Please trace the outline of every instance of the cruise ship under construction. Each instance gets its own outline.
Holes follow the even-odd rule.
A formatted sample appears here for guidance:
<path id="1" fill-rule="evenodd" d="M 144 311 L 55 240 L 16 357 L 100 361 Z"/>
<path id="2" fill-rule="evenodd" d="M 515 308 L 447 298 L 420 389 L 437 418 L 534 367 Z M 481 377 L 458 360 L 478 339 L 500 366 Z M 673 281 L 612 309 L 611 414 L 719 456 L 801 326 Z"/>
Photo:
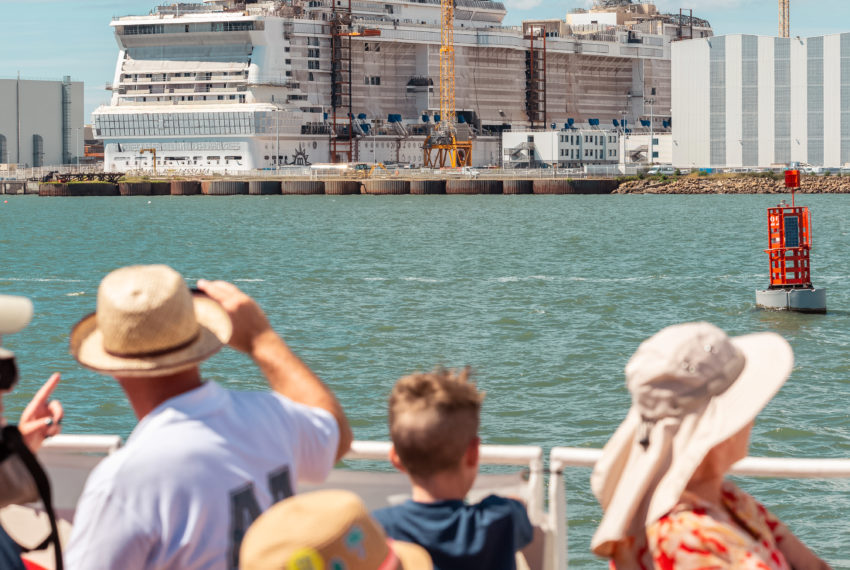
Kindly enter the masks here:
<path id="1" fill-rule="evenodd" d="M 234 172 L 336 162 L 375 162 L 423 165 L 423 144 L 440 117 L 441 0 L 286 0 L 259 2 L 206 0 L 202 3 L 162 5 L 147 15 L 119 17 L 111 22 L 119 48 L 110 104 L 94 111 L 95 135 L 105 143 L 105 168 L 112 171 L 149 170 L 156 166 L 161 171 Z M 563 19 L 526 21 L 520 26 L 503 26 L 507 11 L 502 3 L 490 0 L 454 0 L 454 40 L 457 137 L 473 141 L 472 163 L 477 166 L 500 164 L 502 132 L 507 130 L 591 128 L 613 130 L 651 122 L 655 133 L 670 129 L 671 41 L 713 35 L 709 23 L 688 13 L 660 14 L 653 4 L 637 4 L 627 0 L 598 0 L 593 8 L 570 13 Z"/>

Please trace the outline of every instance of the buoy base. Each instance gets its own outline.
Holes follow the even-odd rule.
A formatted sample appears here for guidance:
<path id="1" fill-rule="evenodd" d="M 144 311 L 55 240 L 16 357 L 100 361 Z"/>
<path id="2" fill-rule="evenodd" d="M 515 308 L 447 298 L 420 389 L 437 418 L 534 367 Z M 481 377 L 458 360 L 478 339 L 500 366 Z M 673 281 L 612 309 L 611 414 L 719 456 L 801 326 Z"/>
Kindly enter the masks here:
<path id="1" fill-rule="evenodd" d="M 826 314 L 826 290 L 815 288 L 790 288 L 788 289 L 769 289 L 756 291 L 756 305 L 760 308 L 778 310 L 786 310 L 805 313 L 813 313 Z"/>

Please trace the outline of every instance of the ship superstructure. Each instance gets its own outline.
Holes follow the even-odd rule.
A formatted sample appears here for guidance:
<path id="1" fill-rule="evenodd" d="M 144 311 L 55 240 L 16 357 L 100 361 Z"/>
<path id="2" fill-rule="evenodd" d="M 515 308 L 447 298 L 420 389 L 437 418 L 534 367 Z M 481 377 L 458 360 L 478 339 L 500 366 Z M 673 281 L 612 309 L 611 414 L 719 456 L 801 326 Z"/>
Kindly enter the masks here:
<path id="1" fill-rule="evenodd" d="M 152 157 L 141 149 L 156 148 L 161 169 L 235 171 L 334 161 L 343 157 L 331 156 L 332 138 L 351 136 L 350 160 L 422 164 L 422 144 L 440 117 L 440 0 L 353 0 L 345 24 L 351 33 L 344 49 L 333 43 L 334 6 L 331 0 L 296 0 L 242 3 L 231 0 L 209 0 L 199 4 L 178 4 L 158 7 L 148 15 L 116 18 L 112 23 L 119 49 L 110 105 L 99 108 L 94 115 L 97 136 L 104 140 L 107 170 L 150 169 Z M 511 128 L 569 128 L 580 125 L 637 125 L 651 119 L 656 133 L 669 124 L 670 92 L 670 43 L 678 38 L 711 36 L 709 23 L 691 17 L 659 15 L 654 6 L 619 0 L 568 15 L 565 20 L 528 21 L 517 27 L 504 26 L 505 5 L 491 0 L 455 0 L 456 123 L 476 140 L 473 162 L 478 165 L 500 163 L 500 133 Z M 333 93 L 342 69 L 350 86 L 343 104 Z"/>

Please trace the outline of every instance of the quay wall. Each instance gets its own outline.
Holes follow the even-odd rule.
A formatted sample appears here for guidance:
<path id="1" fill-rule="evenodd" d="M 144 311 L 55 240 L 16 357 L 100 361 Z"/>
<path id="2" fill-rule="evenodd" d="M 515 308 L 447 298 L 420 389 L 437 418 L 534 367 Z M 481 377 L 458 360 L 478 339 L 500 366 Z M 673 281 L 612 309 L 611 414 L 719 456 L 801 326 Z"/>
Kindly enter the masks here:
<path id="1" fill-rule="evenodd" d="M 170 194 L 175 196 L 184 195 L 197 195 L 201 194 L 201 184 L 199 181 L 177 180 L 173 180 L 170 184 Z"/>
<path id="2" fill-rule="evenodd" d="M 361 194 L 362 189 L 360 181 L 346 180 L 330 180 L 325 182 L 324 187 L 324 193 L 328 195 L 356 195 Z"/>
<path id="3" fill-rule="evenodd" d="M 2 181 L 0 184 L 0 194 L 9 195 L 23 194 L 27 193 L 27 183 L 24 181 Z"/>
<path id="4" fill-rule="evenodd" d="M 618 179 L 521 178 L 471 177 L 420 178 L 410 177 L 295 179 L 232 179 L 123 181 L 116 184 L 95 182 L 45 183 L 17 181 L 0 181 L 0 194 L 37 193 L 42 196 L 87 196 L 216 195 L 411 195 L 479 195 L 484 194 L 529 195 L 688 194 L 768 194 L 787 193 L 783 179 L 778 175 L 760 173 L 756 174 L 737 174 L 670 176 Z M 831 175 L 809 175 L 802 178 L 801 193 L 850 193 L 850 176 Z"/>
<path id="5" fill-rule="evenodd" d="M 118 185 L 109 183 L 87 182 L 82 183 L 44 183 L 39 185 L 39 196 L 54 197 L 65 197 L 120 196 Z"/>

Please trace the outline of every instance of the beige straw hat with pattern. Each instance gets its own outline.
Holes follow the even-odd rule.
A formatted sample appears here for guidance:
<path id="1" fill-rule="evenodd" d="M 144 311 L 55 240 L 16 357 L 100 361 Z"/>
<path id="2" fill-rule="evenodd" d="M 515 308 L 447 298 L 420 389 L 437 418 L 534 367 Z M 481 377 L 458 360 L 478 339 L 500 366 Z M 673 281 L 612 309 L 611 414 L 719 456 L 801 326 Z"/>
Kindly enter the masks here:
<path id="1" fill-rule="evenodd" d="M 227 313 L 217 302 L 203 294 L 190 291 L 181 275 L 166 265 L 125 266 L 110 273 L 100 283 L 97 300 L 97 312 L 85 317 L 73 328 L 70 339 L 70 351 L 74 358 L 84 366 L 101 373 L 123 377 L 135 377 L 162 376 L 190 368 L 213 355 L 228 341 L 232 332 L 232 323 Z"/>
<path id="2" fill-rule="evenodd" d="M 639 566 L 638 553 L 645 554 L 646 526 L 658 520 L 676 505 L 695 471 L 713 448 L 739 432 L 752 421 L 784 384 L 793 367 L 793 352 L 786 340 L 774 333 L 760 333 L 730 338 L 722 330 L 708 323 L 689 323 L 667 327 L 641 344 L 626 366 L 626 380 L 633 402 L 627 416 L 606 445 L 591 477 L 591 486 L 605 513 L 592 541 L 592 552 L 605 557 L 614 557 L 617 550 L 623 548 L 634 553 L 633 566 L 628 566 L 617 556 L 618 570 Z"/>
<path id="3" fill-rule="evenodd" d="M 239 566 L 241 570 L 295 569 L 300 570 L 433 570 L 433 564 L 427 551 L 419 545 L 388 539 L 380 525 L 370 515 L 363 501 L 354 493 L 344 490 L 322 490 L 297 495 L 277 503 L 259 517 L 247 531 L 241 545 Z"/>

